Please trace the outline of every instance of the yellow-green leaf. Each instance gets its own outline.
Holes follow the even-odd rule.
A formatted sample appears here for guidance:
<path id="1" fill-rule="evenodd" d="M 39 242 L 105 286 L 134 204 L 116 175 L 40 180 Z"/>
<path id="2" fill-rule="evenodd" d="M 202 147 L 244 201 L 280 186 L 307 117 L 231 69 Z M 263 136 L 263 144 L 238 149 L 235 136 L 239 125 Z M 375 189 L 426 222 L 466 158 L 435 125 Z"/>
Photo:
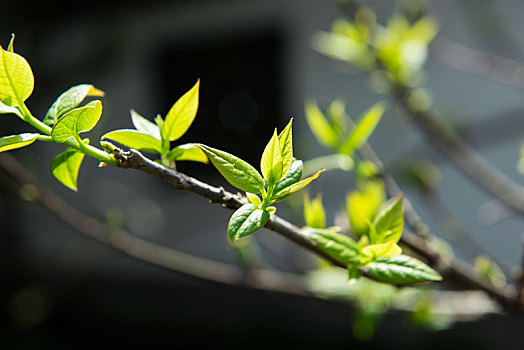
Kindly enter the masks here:
<path id="1" fill-rule="evenodd" d="M 267 179 L 269 183 L 274 184 L 278 182 L 281 179 L 283 166 L 282 165 L 282 157 L 279 140 L 276 129 L 275 129 L 272 137 L 266 146 L 261 158 L 261 163 L 260 163 L 262 175 Z"/>
<path id="2" fill-rule="evenodd" d="M 84 158 L 84 154 L 72 148 L 68 148 L 63 152 L 57 155 L 52 161 L 50 165 L 50 169 L 53 176 L 65 186 L 69 188 L 74 191 L 77 191 L 77 183 L 78 173 L 81 165 Z"/>
<path id="3" fill-rule="evenodd" d="M 303 163 L 301 160 L 294 160 L 289 170 L 285 176 L 278 182 L 274 189 L 274 193 L 277 193 L 283 189 L 299 181 L 302 175 Z"/>
<path id="4" fill-rule="evenodd" d="M 307 101 L 305 105 L 305 112 L 307 121 L 310 128 L 312 132 L 320 144 L 329 148 L 335 148 L 338 143 L 339 137 L 334 130 L 319 108 L 318 108 L 317 104 L 311 101 Z"/>
<path id="5" fill-rule="evenodd" d="M 149 135 L 133 129 L 121 129 L 109 132 L 103 135 L 101 139 L 110 139 L 130 148 L 136 149 L 142 151 L 153 153 L 162 153 L 162 148 L 161 141 Z"/>
<path id="6" fill-rule="evenodd" d="M 324 170 L 323 168 L 316 173 L 312 176 L 297 182 L 291 185 L 286 187 L 272 196 L 271 200 L 274 201 L 281 201 L 283 200 L 290 195 L 298 191 L 306 186 L 311 182 L 317 178 Z"/>
<path id="7" fill-rule="evenodd" d="M 72 87 L 60 95 L 50 108 L 47 113 L 44 119 L 44 123 L 47 125 L 53 125 L 60 116 L 79 106 L 82 101 L 87 97 L 93 97 L 95 96 L 102 97 L 106 94 L 102 91 L 89 84 L 80 84 Z"/>
<path id="8" fill-rule="evenodd" d="M 282 176 L 285 176 L 288 172 L 293 162 L 293 156 L 292 133 L 292 125 L 293 119 L 292 117 L 288 124 L 284 129 L 278 136 L 278 139 L 280 147 L 282 163 Z"/>
<path id="9" fill-rule="evenodd" d="M 167 158 L 172 161 L 194 161 L 208 164 L 208 158 L 202 149 L 192 142 L 187 144 L 180 145 L 171 150 L 167 155 Z"/>
<path id="10" fill-rule="evenodd" d="M 74 138 L 74 135 L 91 130 L 96 125 L 102 114 L 102 103 L 97 100 L 96 101 L 92 101 L 83 107 L 77 108 L 70 111 L 61 117 L 56 123 L 51 131 L 51 135 L 54 141 L 57 142 L 62 143 L 69 139 Z"/>
<path id="11" fill-rule="evenodd" d="M 158 125 L 148 120 L 135 111 L 136 110 L 131 109 L 130 111 L 132 122 L 136 129 L 141 132 L 149 135 L 159 140 L 161 140 L 160 130 Z"/>
<path id="12" fill-rule="evenodd" d="M 322 202 L 322 195 L 318 194 L 313 200 L 310 200 L 308 192 L 304 196 L 304 215 L 306 226 L 313 228 L 320 228 L 320 229 L 325 227 L 325 218 L 326 214 Z"/>
<path id="13" fill-rule="evenodd" d="M 39 134 L 37 133 L 24 133 L 17 135 L 5 136 L 0 138 L 0 152 L 8 151 L 26 146 L 32 144 L 38 138 Z"/>
<path id="14" fill-rule="evenodd" d="M 173 105 L 166 117 L 162 127 L 162 137 L 167 140 L 172 141 L 176 140 L 186 133 L 186 132 L 192 123 L 197 113 L 199 101 L 199 90 L 200 80 L 198 80 L 196 84 Z"/>
<path id="15" fill-rule="evenodd" d="M 8 106 L 21 106 L 24 102 L 32 93 L 34 86 L 34 77 L 31 68 L 26 60 L 21 56 L 13 52 L 5 51 L 0 45 L 0 102 Z"/>
<path id="16" fill-rule="evenodd" d="M 380 101 L 367 111 L 352 130 L 350 134 L 347 139 L 343 142 L 339 148 L 339 152 L 346 154 L 351 154 L 357 149 L 361 147 L 367 140 L 375 129 L 379 122 L 385 110 L 386 104 Z"/>
<path id="17" fill-rule="evenodd" d="M 226 152 L 201 144 L 197 144 L 206 154 L 211 162 L 228 182 L 234 186 L 244 191 L 256 194 L 261 193 L 264 187 L 264 180 L 255 168 L 246 162 L 239 158 Z"/>
<path id="18" fill-rule="evenodd" d="M 393 241 L 389 241 L 389 242 L 377 244 L 374 244 L 363 247 L 361 251 L 363 255 L 368 257 L 373 260 L 383 257 L 384 258 L 388 258 L 396 256 L 402 254 L 402 249 Z"/>
<path id="19" fill-rule="evenodd" d="M 388 202 L 377 214 L 373 223 L 376 229 L 370 231 L 370 239 L 372 243 L 381 243 L 391 241 L 398 242 L 402 234 L 404 225 L 403 204 L 403 198 L 401 194 Z"/>
<path id="20" fill-rule="evenodd" d="M 346 198 L 346 204 L 347 212 L 351 227 L 355 234 L 359 236 L 367 234 L 369 226 L 368 227 L 368 222 L 372 222 L 379 207 L 385 199 L 385 191 L 383 183 L 378 180 L 369 180 L 361 183 L 359 191 L 350 192 Z"/>
<path id="21" fill-rule="evenodd" d="M 11 39 L 8 45 L 7 50 L 9 52 L 13 53 L 14 51 L 14 43 L 15 35 L 13 32 L 11 35 Z"/>

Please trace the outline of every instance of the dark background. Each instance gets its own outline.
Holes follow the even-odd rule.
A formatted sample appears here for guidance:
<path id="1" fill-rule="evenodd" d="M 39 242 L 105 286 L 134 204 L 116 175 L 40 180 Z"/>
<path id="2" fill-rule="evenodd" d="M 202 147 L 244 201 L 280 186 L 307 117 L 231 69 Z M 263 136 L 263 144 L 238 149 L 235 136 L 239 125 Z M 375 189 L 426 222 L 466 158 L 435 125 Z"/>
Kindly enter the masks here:
<path id="1" fill-rule="evenodd" d="M 0 1 L 0 42 L 5 48 L 11 32 L 16 33 L 15 51 L 27 58 L 35 75 L 35 90 L 27 104 L 36 116 L 42 116 L 55 98 L 72 84 L 91 83 L 105 91 L 103 120 L 90 135 L 93 140 L 111 129 L 130 127 L 130 107 L 152 120 L 158 112 L 164 116 L 172 104 L 200 78 L 201 82 L 199 113 L 192 127 L 178 143 L 199 141 L 234 154 L 255 165 L 275 126 L 281 130 L 294 115 L 295 153 L 304 160 L 324 153 L 306 128 L 302 104 L 306 97 L 341 97 L 348 101 L 350 114 L 355 118 L 376 100 L 386 98 L 372 93 L 365 76 L 334 63 L 310 49 L 310 36 L 317 30 L 327 30 L 340 11 L 331 1 L 168 1 L 154 0 L 99 3 Z M 352 307 L 339 304 L 199 281 L 141 263 L 75 233 L 39 207 L 21 200 L 6 173 L 1 173 L 0 238 L 0 347 L 9 349 L 64 348 L 183 345 L 185 349 L 204 346 L 308 348 L 363 347 L 351 334 Z M 110 168 L 98 169 L 94 160 L 86 160 L 79 177 L 79 190 L 76 194 L 62 187 L 49 173 L 48 164 L 61 147 L 44 144 L 13 152 L 43 182 L 86 213 L 100 219 L 115 210 L 123 215 L 126 228 L 141 238 L 222 262 L 236 262 L 224 232 L 230 213 L 191 194 L 177 192 L 159 180 L 137 172 Z M 474 124 L 468 140 L 507 174 L 521 180 L 514 169 L 522 136 L 522 91 L 460 73 L 431 61 L 428 65 L 428 85 L 433 89 L 435 105 L 446 112 L 444 117 L 466 126 Z M 451 209 L 475 234 L 474 239 L 481 248 L 493 253 L 508 274 L 520 258 L 521 219 L 504 220 L 494 227 L 486 227 L 477 216 L 480 205 L 489 199 L 444 162 L 406 122 L 389 110 L 371 142 L 388 163 L 411 157 L 429 157 L 442 168 L 443 180 L 440 193 Z M 516 15 L 524 12 L 519 2 L 462 1 L 446 4 L 431 4 L 445 35 L 473 47 L 524 61 L 519 34 L 524 30 Z M 515 316 L 492 316 L 481 321 L 459 324 L 446 331 L 431 332 L 412 327 L 397 315 L 390 315 L 367 348 L 397 347 L 438 349 L 444 346 L 517 349 L 522 319 Z M 280 255 L 262 249 L 268 265 L 285 271 L 299 272 L 294 263 L 307 254 L 270 232 L 261 231 L 258 236 L 271 246 L 279 246 L 286 254 Z M 336 172 L 312 188 L 324 192 L 331 220 L 351 181 Z M 211 166 L 185 163 L 179 169 L 212 184 L 230 189 Z M 387 1 L 370 1 L 382 21 L 390 16 L 396 6 Z M 2 134 L 29 128 L 13 117 L 0 119 Z M 456 254 L 471 260 L 476 250 L 456 243 Z M 302 218 L 281 205 L 279 213 L 302 225 Z M 423 210 L 422 215 L 437 231 L 442 225 Z M 424 200 L 413 193 L 415 204 Z"/>

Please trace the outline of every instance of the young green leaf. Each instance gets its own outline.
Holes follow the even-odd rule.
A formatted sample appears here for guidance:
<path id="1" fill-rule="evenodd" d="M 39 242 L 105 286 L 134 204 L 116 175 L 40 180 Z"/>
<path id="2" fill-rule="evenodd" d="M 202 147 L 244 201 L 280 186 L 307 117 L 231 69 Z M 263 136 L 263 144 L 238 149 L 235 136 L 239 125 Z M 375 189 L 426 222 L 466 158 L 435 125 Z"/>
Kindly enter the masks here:
<path id="1" fill-rule="evenodd" d="M 321 111 L 315 102 L 307 101 L 305 105 L 305 112 L 308 124 L 312 132 L 320 144 L 321 144 L 329 148 L 334 148 L 338 145 L 339 137 Z"/>
<path id="2" fill-rule="evenodd" d="M 4 104 L 0 101 L 0 114 L 14 114 L 23 119 L 23 115 L 22 113 L 17 107 L 13 106 L 8 106 Z"/>
<path id="3" fill-rule="evenodd" d="M 256 195 L 248 192 L 246 192 L 246 196 L 249 202 L 250 203 L 256 206 L 256 207 L 260 207 L 261 203 L 261 202 L 260 198 Z"/>
<path id="4" fill-rule="evenodd" d="M 34 77 L 31 68 L 26 60 L 21 56 L 13 52 L 5 51 L 0 45 L 0 102 L 7 106 L 20 106 L 32 93 L 34 86 Z"/>
<path id="5" fill-rule="evenodd" d="M 403 198 L 401 194 L 388 202 L 385 206 L 376 216 L 373 223 L 376 229 L 370 231 L 370 239 L 372 243 L 382 243 L 390 241 L 398 242 L 403 232 L 404 220 L 402 200 Z"/>
<path id="6" fill-rule="evenodd" d="M 299 181 L 302 175 L 303 163 L 301 160 L 294 160 L 289 170 L 285 176 L 278 182 L 274 189 L 274 193 L 277 193 L 287 187 Z"/>
<path id="7" fill-rule="evenodd" d="M 199 90 L 200 80 L 198 80 L 196 84 L 173 105 L 166 117 L 161 130 L 162 138 L 169 141 L 174 141 L 181 137 L 188 129 L 192 123 L 196 115 L 199 101 Z"/>
<path id="8" fill-rule="evenodd" d="M 106 94 L 103 91 L 99 90 L 92 85 L 88 84 L 80 84 L 72 87 L 60 95 L 47 112 L 43 122 L 49 126 L 53 125 L 60 116 L 79 106 L 82 101 L 87 97 L 92 97 L 97 96 L 102 97 Z"/>
<path id="9" fill-rule="evenodd" d="M 366 265 L 367 273 L 373 278 L 387 283 L 398 284 L 406 284 L 429 281 L 441 281 L 442 277 L 434 270 L 422 262 L 416 259 L 406 255 L 399 255 L 391 258 L 380 258 Z"/>
<path id="10" fill-rule="evenodd" d="M 231 242 L 232 243 L 238 239 L 244 237 L 253 233 L 261 228 L 266 224 L 270 217 L 269 212 L 258 208 L 253 204 L 247 203 L 234 212 L 234 213 L 230 219 L 228 226 L 228 235 Z"/>
<path id="11" fill-rule="evenodd" d="M 256 194 L 261 193 L 264 187 L 264 180 L 257 170 L 249 164 L 241 159 L 226 152 L 201 144 L 197 144 L 206 154 L 211 162 L 228 182 L 234 186 L 244 191 Z"/>
<path id="12" fill-rule="evenodd" d="M 167 154 L 167 158 L 171 161 L 194 161 L 208 164 L 208 158 L 204 152 L 200 147 L 192 143 L 186 144 L 180 145 L 174 148 Z"/>
<path id="13" fill-rule="evenodd" d="M 149 135 L 133 129 L 122 129 L 109 132 L 103 135 L 101 139 L 110 139 L 130 148 L 133 148 L 142 151 L 153 153 L 162 153 L 162 145 L 160 140 L 153 137 Z"/>
<path id="14" fill-rule="evenodd" d="M 358 264 L 360 261 L 359 252 L 356 243 L 348 236 L 335 232 L 331 229 L 305 229 L 307 235 L 313 239 L 317 245 L 331 257 L 343 264 Z"/>
<path id="15" fill-rule="evenodd" d="M 359 191 L 350 192 L 346 198 L 346 206 L 348 216 L 352 230 L 359 236 L 367 234 L 369 229 L 368 223 L 374 219 L 379 206 L 385 200 L 385 191 L 383 183 L 378 180 L 371 180 L 367 181 L 361 182 Z"/>
<path id="16" fill-rule="evenodd" d="M 274 184 L 278 182 L 281 178 L 283 174 L 282 175 L 283 166 L 282 161 L 282 157 L 279 140 L 276 129 L 275 130 L 272 137 L 269 142 L 266 146 L 261 158 L 261 162 L 260 165 L 262 174 L 266 180 L 267 179 L 269 183 Z"/>
<path id="17" fill-rule="evenodd" d="M 352 154 L 355 150 L 359 148 L 365 143 L 372 133 L 378 124 L 385 110 L 386 105 L 382 102 L 378 102 L 365 113 L 365 114 L 358 122 L 351 132 L 347 139 L 340 145 L 339 150 L 340 153 L 348 154 Z"/>
<path id="18" fill-rule="evenodd" d="M 136 112 L 135 110 L 131 109 L 130 111 L 132 122 L 136 129 L 141 132 L 148 135 L 153 137 L 159 140 L 161 140 L 160 130 L 158 126 L 154 123 L 148 120 Z"/>
<path id="19" fill-rule="evenodd" d="M 281 201 L 283 200 L 290 195 L 298 191 L 306 186 L 311 182 L 317 178 L 324 170 L 323 168 L 316 173 L 312 176 L 295 183 L 283 189 L 272 196 L 271 200 L 274 201 Z"/>
<path id="20" fill-rule="evenodd" d="M 304 215 L 306 226 L 313 228 L 317 228 L 321 229 L 325 227 L 325 218 L 326 214 L 322 202 L 322 196 L 320 193 L 314 200 L 310 200 L 308 192 L 304 197 Z"/>
<path id="21" fill-rule="evenodd" d="M 76 150 L 68 147 L 65 151 L 57 155 L 52 161 L 50 165 L 50 169 L 53 176 L 65 186 L 69 188 L 74 191 L 77 191 L 77 179 L 79 170 L 82 162 L 84 158 L 84 154 Z"/>
<path id="22" fill-rule="evenodd" d="M 0 152 L 8 151 L 26 146 L 31 144 L 38 138 L 39 134 L 37 133 L 24 133 L 17 135 L 5 136 L 0 138 Z"/>
<path id="23" fill-rule="evenodd" d="M 396 256 L 402 254 L 402 249 L 397 245 L 395 241 L 389 241 L 385 243 L 367 245 L 361 249 L 362 254 L 374 260 L 381 257 L 388 258 Z"/>
<path id="24" fill-rule="evenodd" d="M 101 116 L 102 112 L 102 105 L 100 101 L 96 100 L 97 101 L 92 101 L 83 107 L 77 108 L 70 111 L 64 115 L 57 121 L 52 130 L 51 135 L 54 141 L 57 142 L 62 143 L 80 133 L 91 130 L 97 123 Z"/>
<path id="25" fill-rule="evenodd" d="M 292 134 L 292 124 L 293 120 L 292 117 L 288 125 L 284 129 L 278 136 L 278 139 L 280 147 L 282 163 L 282 175 L 285 176 L 288 172 L 293 162 L 293 157 Z"/>

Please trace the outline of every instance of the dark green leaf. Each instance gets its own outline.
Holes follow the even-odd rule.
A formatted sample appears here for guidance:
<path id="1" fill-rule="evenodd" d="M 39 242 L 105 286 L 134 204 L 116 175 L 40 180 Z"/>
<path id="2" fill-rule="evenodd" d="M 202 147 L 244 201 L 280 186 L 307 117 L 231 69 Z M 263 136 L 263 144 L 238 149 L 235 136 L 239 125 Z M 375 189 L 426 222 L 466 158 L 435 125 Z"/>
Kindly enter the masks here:
<path id="1" fill-rule="evenodd" d="M 110 139 L 130 148 L 136 149 L 142 151 L 153 153 L 162 153 L 162 148 L 161 141 L 149 135 L 133 129 L 121 129 L 109 132 L 103 135 L 101 139 Z"/>
<path id="2" fill-rule="evenodd" d="M 263 227 L 269 219 L 270 215 L 267 211 L 260 209 L 256 206 L 250 203 L 247 203 L 234 212 L 228 224 L 228 235 L 231 242 L 251 234 Z"/>
<path id="3" fill-rule="evenodd" d="M 8 151 L 26 146 L 32 143 L 38 138 L 39 134 L 37 133 L 25 133 L 17 135 L 5 136 L 0 138 L 0 152 Z"/>
<path id="4" fill-rule="evenodd" d="M 422 262 L 416 259 L 406 255 L 400 255 L 390 258 L 382 258 L 378 259 L 374 262 L 365 265 L 368 273 L 374 279 L 385 282 L 395 284 L 407 284 L 428 281 L 439 281 L 443 279 L 437 272 Z"/>
<path id="5" fill-rule="evenodd" d="M 87 84 L 80 84 L 72 87 L 60 95 L 50 108 L 47 113 L 44 119 L 43 123 L 50 126 L 55 123 L 58 118 L 62 115 L 77 107 L 86 97 L 95 96 L 99 96 L 101 97 L 105 95 L 103 91 L 96 89 L 93 85 Z"/>
<path id="6" fill-rule="evenodd" d="M 264 180 L 257 170 L 249 164 L 241 159 L 226 152 L 215 149 L 202 144 L 197 144 L 206 154 L 212 163 L 227 181 L 234 186 L 244 191 L 256 194 L 261 193 L 264 187 Z"/>
<path id="7" fill-rule="evenodd" d="M 77 181 L 78 173 L 84 157 L 84 154 L 75 150 L 76 149 L 68 148 L 63 152 L 57 155 L 52 161 L 50 165 L 50 169 L 53 176 L 65 186 L 69 188 L 74 191 L 77 191 Z"/>
<path id="8" fill-rule="evenodd" d="M 322 170 L 320 170 L 312 176 L 303 180 L 297 182 L 291 185 L 284 188 L 280 191 L 274 194 L 271 199 L 273 201 L 281 201 L 283 200 L 290 195 L 298 191 L 306 186 L 311 182 L 317 178 L 324 170 L 323 168 Z"/>

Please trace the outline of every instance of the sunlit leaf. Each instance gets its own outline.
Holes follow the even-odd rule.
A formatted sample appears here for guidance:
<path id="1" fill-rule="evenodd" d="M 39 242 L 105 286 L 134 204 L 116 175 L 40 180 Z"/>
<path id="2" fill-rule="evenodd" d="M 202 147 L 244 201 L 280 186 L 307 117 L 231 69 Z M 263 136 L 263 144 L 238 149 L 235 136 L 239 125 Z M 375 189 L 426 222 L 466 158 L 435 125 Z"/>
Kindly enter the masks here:
<path id="1" fill-rule="evenodd" d="M 279 141 L 277 133 L 275 128 L 275 130 L 272 137 L 266 146 L 262 155 L 260 165 L 262 174 L 266 180 L 267 179 L 269 183 L 274 184 L 278 182 L 281 178 L 283 174 L 282 173 L 283 166 L 282 161 L 282 155 Z"/>
<path id="2" fill-rule="evenodd" d="M 264 185 L 264 180 L 257 170 L 248 163 L 237 157 L 228 153 L 202 144 L 197 144 L 206 154 L 211 162 L 228 182 L 234 186 L 244 191 L 256 194 L 262 192 Z"/>
<path id="3" fill-rule="evenodd" d="M 384 112 L 385 108 L 385 103 L 379 102 L 366 112 L 362 118 L 358 122 L 352 130 L 349 136 L 342 144 L 339 148 L 339 152 L 346 154 L 352 154 L 355 150 L 359 148 L 365 143 L 372 133 L 378 124 Z"/>
<path id="4" fill-rule="evenodd" d="M 385 243 L 374 244 L 366 246 L 361 249 L 362 254 L 374 260 L 381 257 L 388 258 L 396 256 L 402 254 L 402 249 L 397 245 L 395 241 L 389 241 Z"/>
<path id="5" fill-rule="evenodd" d="M 110 139 L 130 148 L 136 149 L 142 151 L 153 153 L 162 153 L 162 146 L 161 141 L 149 135 L 133 129 L 121 129 L 109 132 L 103 135 L 101 139 Z"/>
<path id="6" fill-rule="evenodd" d="M 294 160 L 289 170 L 285 176 L 278 182 L 274 189 L 274 193 L 277 193 L 283 189 L 299 181 L 302 175 L 303 163 L 301 160 Z"/>
<path id="7" fill-rule="evenodd" d="M 260 207 L 261 203 L 260 197 L 255 194 L 254 194 L 247 192 L 246 191 L 246 196 L 249 202 L 250 203 L 258 207 Z"/>
<path id="8" fill-rule="evenodd" d="M 106 94 L 102 91 L 89 84 L 80 84 L 72 87 L 60 95 L 50 108 L 47 113 L 44 119 L 44 123 L 47 125 L 53 125 L 59 117 L 80 105 L 85 98 L 90 97 L 98 96 L 100 97 Z"/>
<path id="9" fill-rule="evenodd" d="M 53 176 L 65 186 L 69 188 L 74 191 L 77 191 L 77 179 L 79 170 L 85 155 L 83 153 L 71 148 L 68 148 L 63 152 L 57 155 L 52 161 L 50 165 L 50 169 Z"/>
<path id="10" fill-rule="evenodd" d="M 422 262 L 416 259 L 406 255 L 400 255 L 390 258 L 380 258 L 366 265 L 367 273 L 373 278 L 387 283 L 398 284 L 405 284 L 429 281 L 439 281 L 443 279 L 437 272 Z"/>
<path id="11" fill-rule="evenodd" d="M 278 139 L 280 147 L 282 164 L 282 174 L 283 176 L 287 174 L 293 162 L 293 156 L 292 133 L 292 124 L 293 120 L 292 117 L 288 125 L 284 129 L 278 136 Z"/>
<path id="12" fill-rule="evenodd" d="M 32 144 L 38 138 L 39 134 L 37 133 L 21 133 L 23 134 L 0 137 L 0 152 L 8 151 L 26 146 Z"/>
<path id="13" fill-rule="evenodd" d="M 404 225 L 403 204 L 403 197 L 400 195 L 390 200 L 377 214 L 374 221 L 374 225 L 377 230 L 370 231 L 370 238 L 372 243 L 381 243 L 391 241 L 398 242 L 402 234 Z"/>
<path id="14" fill-rule="evenodd" d="M 31 95 L 34 87 L 34 77 L 31 68 L 26 60 L 21 56 L 13 52 L 5 51 L 0 45 L 0 102 L 7 106 L 13 106 L 22 105 L 27 98 Z"/>
<path id="15" fill-rule="evenodd" d="M 270 218 L 270 214 L 265 210 L 260 209 L 256 206 L 250 203 L 248 203 L 236 210 L 230 219 L 228 226 L 228 235 L 231 242 L 251 234 L 263 227 Z"/>
<path id="16" fill-rule="evenodd" d="M 167 158 L 172 161 L 194 161 L 208 164 L 208 158 L 205 153 L 200 147 L 193 143 L 186 144 L 180 145 L 171 150 L 167 155 Z"/>
<path id="17" fill-rule="evenodd" d="M 186 133 L 186 132 L 191 125 L 197 113 L 199 101 L 199 90 L 200 80 L 198 80 L 196 84 L 177 101 L 172 107 L 166 116 L 161 131 L 163 138 L 170 141 L 176 140 Z"/>
<path id="18" fill-rule="evenodd" d="M 306 193 L 304 197 L 304 215 L 306 226 L 313 228 L 319 228 L 321 229 L 325 227 L 325 218 L 326 214 L 322 202 L 322 195 L 320 194 L 314 199 L 310 201 L 309 194 Z"/>
<path id="19" fill-rule="evenodd" d="M 349 193 L 346 198 L 346 205 L 348 216 L 352 230 L 359 236 L 367 234 L 369 228 L 368 223 L 373 221 L 374 218 L 379 207 L 385 199 L 385 191 L 383 183 L 378 180 L 369 180 L 361 183 L 360 187 L 360 191 L 354 191 Z"/>
<path id="20" fill-rule="evenodd" d="M 317 104 L 311 101 L 307 101 L 305 105 L 305 112 L 307 121 L 310 129 L 320 144 L 321 144 L 329 148 L 333 148 L 336 147 L 339 139 L 339 137 L 333 129 L 329 122 L 325 117 L 318 107 Z"/>
<path id="21" fill-rule="evenodd" d="M 273 201 L 281 201 L 283 200 L 290 195 L 298 191 L 306 186 L 311 182 L 317 178 L 324 170 L 323 168 L 322 170 L 320 170 L 312 176 L 308 178 L 304 179 L 289 186 L 274 194 L 271 199 Z"/>
<path id="22" fill-rule="evenodd" d="M 331 229 L 306 229 L 305 231 L 309 237 L 313 239 L 317 245 L 331 257 L 337 261 L 344 264 L 351 264 L 360 262 L 359 252 L 356 243 L 348 236 L 335 232 Z"/>
<path id="23" fill-rule="evenodd" d="M 69 139 L 74 138 L 74 135 L 91 130 L 96 125 L 102 114 L 102 103 L 97 100 L 96 101 L 92 101 L 83 107 L 77 108 L 70 111 L 64 115 L 57 121 L 52 130 L 51 135 L 54 141 L 57 142 L 62 143 Z"/>
<path id="24" fill-rule="evenodd" d="M 17 107 L 13 106 L 8 106 L 4 104 L 0 101 L 0 114 L 14 114 L 21 118 L 23 118 L 23 114 L 22 113 Z"/>
<path id="25" fill-rule="evenodd" d="M 131 109 L 130 111 L 132 122 L 136 129 L 141 132 L 148 135 L 153 137 L 159 140 L 161 140 L 160 130 L 158 125 L 148 120 L 136 112 L 135 110 Z"/>

